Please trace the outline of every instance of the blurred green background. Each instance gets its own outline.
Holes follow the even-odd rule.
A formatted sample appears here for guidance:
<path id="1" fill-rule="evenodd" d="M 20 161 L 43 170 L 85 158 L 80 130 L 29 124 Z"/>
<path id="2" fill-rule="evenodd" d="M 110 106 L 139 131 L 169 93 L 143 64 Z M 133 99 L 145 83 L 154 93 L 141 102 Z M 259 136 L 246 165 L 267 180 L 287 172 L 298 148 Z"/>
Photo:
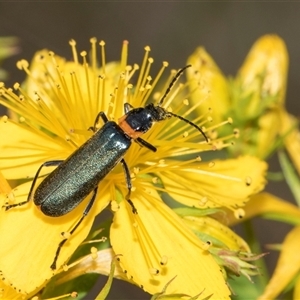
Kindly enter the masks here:
<path id="1" fill-rule="evenodd" d="M 269 33 L 275 33 L 282 37 L 287 45 L 290 57 L 290 63 L 286 105 L 288 110 L 299 117 L 300 107 L 300 17 L 300 3 L 292 2 L 267 1 L 261 2 L 254 1 L 242 2 L 205 1 L 166 2 L 84 1 L 41 1 L 37 2 L 17 1 L 4 2 L 0 1 L 0 36 L 15 36 L 19 38 L 20 53 L 10 58 L 2 66 L 10 73 L 6 83 L 9 87 L 17 81 L 21 82 L 24 78 L 24 74 L 16 69 L 15 65 L 17 60 L 24 58 L 30 61 L 33 55 L 37 50 L 45 48 L 52 50 L 56 53 L 67 58 L 71 58 L 71 52 L 68 42 L 71 38 L 76 39 L 79 51 L 89 49 L 89 37 L 95 37 L 106 41 L 107 61 L 119 59 L 121 46 L 124 39 L 129 40 L 129 63 L 140 63 L 144 53 L 143 47 L 147 45 L 151 46 L 151 55 L 155 60 L 154 69 L 158 69 L 165 60 L 169 62 L 171 68 L 179 68 L 185 65 L 187 57 L 192 53 L 197 46 L 203 45 L 212 56 L 226 75 L 235 75 L 254 41 L 262 35 Z M 265 221 L 256 221 L 255 230 L 264 244 L 279 243 L 289 227 L 281 224 L 277 224 Z M 113 284 L 113 290 L 107 299 L 150 299 L 142 291 L 117 280 Z M 292 196 L 284 183 L 270 183 L 266 189 L 279 196 L 292 201 Z M 277 253 L 271 253 L 266 258 L 269 267 L 272 272 L 277 258 Z M 279 171 L 277 157 L 270 159 L 272 171 Z M 96 292 L 103 286 L 105 278 L 94 287 Z"/>

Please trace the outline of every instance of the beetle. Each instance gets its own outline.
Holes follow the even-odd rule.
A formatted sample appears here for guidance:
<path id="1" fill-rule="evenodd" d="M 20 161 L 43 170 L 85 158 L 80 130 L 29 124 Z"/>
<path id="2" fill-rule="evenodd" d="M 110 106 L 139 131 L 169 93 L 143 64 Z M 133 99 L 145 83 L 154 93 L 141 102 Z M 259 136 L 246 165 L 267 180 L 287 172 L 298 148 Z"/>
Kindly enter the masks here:
<path id="1" fill-rule="evenodd" d="M 26 204 L 33 198 L 34 204 L 37 205 L 44 214 L 51 217 L 58 217 L 67 214 L 80 204 L 92 191 L 93 193 L 81 217 L 69 233 L 71 235 L 90 211 L 96 198 L 99 183 L 108 175 L 118 163 L 122 164 L 125 175 L 128 192 L 125 198 L 131 206 L 134 214 L 138 213 L 130 197 L 132 187 L 129 169 L 124 159 L 124 156 L 130 147 L 133 141 L 153 152 L 157 151 L 156 147 L 139 137 L 148 131 L 152 126 L 154 122 L 164 121 L 172 117 L 178 118 L 196 128 L 204 137 L 208 143 L 208 139 L 200 127 L 188 120 L 180 116 L 168 111 L 162 107 L 163 102 L 174 84 L 185 69 L 192 65 L 188 65 L 178 71 L 172 80 L 163 96 L 156 106 L 152 103 L 144 107 L 134 108 L 128 103 L 124 103 L 124 108 L 125 114 L 119 119 L 118 124 L 113 121 L 109 121 L 104 112 L 98 113 L 93 126 L 91 128 L 94 132 L 93 136 L 82 145 L 65 160 L 59 160 L 47 161 L 40 166 L 34 178 L 26 201 L 15 204 L 8 205 L 5 210 Z M 51 166 L 57 166 L 57 168 L 46 177 L 34 191 L 37 180 L 42 169 Z M 50 267 L 54 270 L 56 269 L 56 262 L 62 247 L 67 240 L 65 237 L 59 244 L 53 262 Z M 96 131 L 96 126 L 101 118 L 104 123 L 103 127 Z"/>

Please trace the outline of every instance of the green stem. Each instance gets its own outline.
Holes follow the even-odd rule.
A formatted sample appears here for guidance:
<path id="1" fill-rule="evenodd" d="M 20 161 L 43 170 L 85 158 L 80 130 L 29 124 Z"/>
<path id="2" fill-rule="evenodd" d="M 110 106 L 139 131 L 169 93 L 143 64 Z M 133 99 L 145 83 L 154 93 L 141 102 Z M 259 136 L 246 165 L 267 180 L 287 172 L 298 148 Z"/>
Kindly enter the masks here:
<path id="1" fill-rule="evenodd" d="M 278 155 L 280 164 L 287 183 L 290 188 L 290 189 L 294 196 L 298 206 L 300 207 L 300 181 L 298 175 L 295 170 L 292 164 L 289 160 L 286 154 L 282 151 L 278 151 Z"/>
<path id="2" fill-rule="evenodd" d="M 246 240 L 250 247 L 253 253 L 259 254 L 262 253 L 262 250 L 259 242 L 255 234 L 251 220 L 246 220 L 246 221 L 242 223 L 245 232 Z M 262 275 L 263 276 L 257 276 L 257 280 L 258 286 L 261 294 L 269 281 L 269 275 L 266 264 L 264 258 L 261 258 L 255 262 L 256 265 L 260 271 Z"/>

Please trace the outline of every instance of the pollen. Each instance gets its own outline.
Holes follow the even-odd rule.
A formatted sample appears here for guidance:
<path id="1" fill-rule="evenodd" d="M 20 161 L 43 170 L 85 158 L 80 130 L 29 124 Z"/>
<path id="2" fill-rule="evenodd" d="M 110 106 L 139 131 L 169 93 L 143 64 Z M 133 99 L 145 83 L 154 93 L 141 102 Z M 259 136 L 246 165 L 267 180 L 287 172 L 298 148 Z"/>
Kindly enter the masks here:
<path id="1" fill-rule="evenodd" d="M 69 270 L 69 266 L 65 264 L 62 266 L 63 270 L 63 271 L 67 272 Z"/>
<path id="2" fill-rule="evenodd" d="M 159 166 L 161 167 L 165 166 L 165 161 L 166 160 L 162 159 L 160 160 L 159 161 Z"/>
<path id="3" fill-rule="evenodd" d="M 190 134 L 186 131 L 185 131 L 182 136 L 184 137 L 184 138 L 188 136 Z"/>
<path id="4" fill-rule="evenodd" d="M 132 225 L 134 228 L 138 228 L 138 223 L 137 222 L 133 222 Z"/>
<path id="5" fill-rule="evenodd" d="M 97 259 L 98 255 L 98 251 L 96 247 L 91 247 L 90 252 L 91 252 L 91 256 L 93 260 Z"/>
<path id="6" fill-rule="evenodd" d="M 202 244 L 202 249 L 207 251 L 211 246 L 212 244 L 208 241 L 204 242 Z"/>
<path id="7" fill-rule="evenodd" d="M 111 209 L 114 213 L 115 212 L 119 209 L 119 203 L 118 205 L 117 201 L 113 200 L 112 202 L 111 200 Z"/>
<path id="8" fill-rule="evenodd" d="M 234 215 L 236 219 L 240 219 L 244 218 L 245 214 L 245 210 L 241 208 L 237 208 L 239 209 L 234 210 Z"/>
<path id="9" fill-rule="evenodd" d="M 78 297 L 78 293 L 74 291 L 69 295 L 73 298 L 77 298 Z"/>
<path id="10" fill-rule="evenodd" d="M 208 168 L 211 168 L 215 166 L 215 162 L 209 162 L 208 166 L 210 167 Z"/>
<path id="11" fill-rule="evenodd" d="M 17 68 L 21 70 L 25 70 L 26 71 L 28 69 L 29 65 L 28 61 L 23 59 L 17 62 Z"/>
<path id="12" fill-rule="evenodd" d="M 252 178 L 248 176 L 247 176 L 245 180 L 247 186 L 250 186 L 252 182 Z"/>
<path id="13" fill-rule="evenodd" d="M 162 265 L 166 265 L 168 262 L 168 256 L 164 255 L 161 257 L 160 265 L 161 264 Z"/>
<path id="14" fill-rule="evenodd" d="M 134 167 L 133 170 L 134 174 L 138 174 L 140 172 L 140 168 L 138 167 Z"/>
<path id="15" fill-rule="evenodd" d="M 18 90 L 20 86 L 20 84 L 18 82 L 14 84 L 13 87 L 15 90 Z"/>
<path id="16" fill-rule="evenodd" d="M 208 199 L 207 197 L 202 197 L 199 202 L 199 205 L 202 206 L 203 206 L 207 203 Z"/>
<path id="17" fill-rule="evenodd" d="M 235 128 L 233 132 L 233 133 L 235 137 L 235 138 L 239 138 L 240 134 L 240 130 L 236 128 Z"/>
<path id="18" fill-rule="evenodd" d="M 158 182 L 158 177 L 153 177 L 152 179 L 152 183 L 155 184 L 159 183 Z"/>
<path id="19" fill-rule="evenodd" d="M 150 274 L 154 275 L 158 275 L 159 274 L 159 270 L 155 268 L 150 268 L 149 270 Z"/>

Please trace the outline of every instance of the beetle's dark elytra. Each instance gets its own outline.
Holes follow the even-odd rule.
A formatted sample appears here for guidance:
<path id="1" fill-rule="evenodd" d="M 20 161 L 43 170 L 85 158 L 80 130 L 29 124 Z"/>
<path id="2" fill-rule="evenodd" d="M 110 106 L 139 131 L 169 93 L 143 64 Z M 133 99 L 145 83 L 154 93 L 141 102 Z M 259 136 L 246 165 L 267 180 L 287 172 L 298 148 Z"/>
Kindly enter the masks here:
<path id="1" fill-rule="evenodd" d="M 51 173 L 43 180 L 36 190 L 33 197 L 34 203 L 39 206 L 41 210 L 45 215 L 55 217 L 64 215 L 71 211 L 92 191 L 96 188 L 101 180 L 119 163 L 131 144 L 131 140 L 115 122 L 106 122 L 102 128 L 95 133 L 92 137 L 65 160 Z"/>

